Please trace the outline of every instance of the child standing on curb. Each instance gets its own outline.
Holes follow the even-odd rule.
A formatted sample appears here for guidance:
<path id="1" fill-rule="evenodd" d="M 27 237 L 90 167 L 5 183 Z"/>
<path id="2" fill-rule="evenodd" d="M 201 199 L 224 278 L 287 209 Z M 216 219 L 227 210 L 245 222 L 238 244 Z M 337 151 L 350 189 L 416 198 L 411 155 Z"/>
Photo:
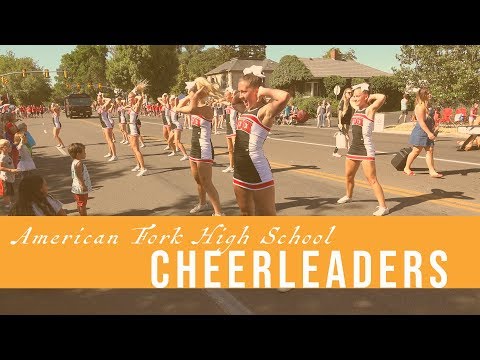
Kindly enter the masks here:
<path id="1" fill-rule="evenodd" d="M 71 165 L 72 185 L 72 192 L 77 203 L 77 208 L 81 216 L 87 216 L 87 212 L 86 207 L 88 198 L 88 194 L 92 189 L 91 182 L 87 168 L 83 161 L 86 157 L 86 149 L 84 144 L 78 143 L 73 143 L 68 146 L 68 151 L 73 160 Z"/>
<path id="2" fill-rule="evenodd" d="M 19 162 L 17 168 L 20 173 L 20 181 L 24 177 L 30 174 L 34 170 L 37 168 L 33 160 L 29 149 L 27 145 L 28 142 L 25 133 L 18 131 L 14 136 L 14 143 L 17 148 L 19 152 Z"/>
<path id="3" fill-rule="evenodd" d="M 9 154 L 10 154 L 12 149 L 11 145 L 9 141 L 5 139 L 0 139 L 0 181 L 2 181 L 3 193 L 4 204 L 6 209 L 10 210 L 14 196 L 14 190 L 15 174 L 18 170 L 14 167 L 13 161 Z"/>

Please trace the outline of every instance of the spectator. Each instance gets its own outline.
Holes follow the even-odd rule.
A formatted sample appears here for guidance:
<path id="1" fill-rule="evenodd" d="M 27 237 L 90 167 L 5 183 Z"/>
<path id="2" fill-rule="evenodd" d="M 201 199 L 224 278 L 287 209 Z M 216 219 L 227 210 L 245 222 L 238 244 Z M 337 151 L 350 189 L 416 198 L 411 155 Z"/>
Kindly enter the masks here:
<path id="1" fill-rule="evenodd" d="M 68 146 L 68 151 L 73 160 L 71 165 L 72 187 L 71 191 L 74 195 L 77 204 L 77 208 L 80 216 L 87 216 L 87 208 L 86 208 L 88 197 L 88 193 L 92 191 L 92 186 L 88 170 L 83 160 L 86 158 L 86 149 L 84 144 L 80 143 L 73 143 Z"/>
<path id="2" fill-rule="evenodd" d="M 340 102 L 338 108 L 338 126 L 340 130 L 346 137 L 347 145 L 347 150 L 349 147 L 349 132 L 350 124 L 353 113 L 353 109 L 351 105 L 350 100 L 352 96 L 352 89 L 349 87 L 345 88 Z M 337 153 L 339 149 L 336 146 L 332 155 L 336 157 L 341 157 L 341 155 Z"/>
<path id="3" fill-rule="evenodd" d="M 12 208 L 9 215 L 12 216 L 65 216 L 66 214 L 63 208 L 63 204 L 48 193 L 48 186 L 44 178 L 36 174 L 23 178 L 19 186 L 18 200 Z"/>
<path id="4" fill-rule="evenodd" d="M 327 100 L 326 99 L 325 110 L 325 119 L 327 123 L 327 127 L 330 128 L 331 126 L 331 105 L 329 101 Z"/>
<path id="5" fill-rule="evenodd" d="M 427 88 L 421 88 L 418 92 L 416 98 L 414 111 L 417 122 L 410 136 L 410 143 L 413 147 L 412 152 L 408 155 L 404 171 L 405 174 L 411 176 L 416 174 L 410 169 L 413 162 L 424 148 L 426 152 L 426 161 L 429 171 L 430 176 L 434 178 L 441 178 L 444 176 L 435 170 L 433 153 L 435 136 L 435 124 L 430 112 L 428 111 L 431 94 Z"/>
<path id="6" fill-rule="evenodd" d="M 9 141 L 5 139 L 0 139 L 0 181 L 2 182 L 3 196 L 3 200 L 5 208 L 10 209 L 14 195 L 14 191 L 15 173 L 19 171 L 16 169 L 10 154 L 12 150 L 12 147 Z"/>
<path id="7" fill-rule="evenodd" d="M 408 95 L 406 94 L 404 94 L 402 99 L 401 102 L 401 114 L 398 119 L 397 124 L 400 123 L 400 119 L 402 118 L 403 115 L 403 123 L 407 122 L 406 121 L 406 118 L 408 114 Z"/>
<path id="8" fill-rule="evenodd" d="M 469 119 L 469 125 L 472 126 L 477 116 L 478 108 L 479 104 L 475 102 L 471 109 L 470 108 Z"/>

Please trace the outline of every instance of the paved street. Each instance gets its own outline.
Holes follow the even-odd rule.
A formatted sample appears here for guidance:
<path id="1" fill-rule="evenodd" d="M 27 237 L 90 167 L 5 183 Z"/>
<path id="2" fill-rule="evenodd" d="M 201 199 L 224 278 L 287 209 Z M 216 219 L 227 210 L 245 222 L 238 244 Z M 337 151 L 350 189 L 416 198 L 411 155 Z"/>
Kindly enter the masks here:
<path id="1" fill-rule="evenodd" d="M 167 157 L 158 118 L 143 118 L 142 132 L 145 136 L 147 147 L 142 150 L 148 171 L 145 177 L 135 177 L 136 173 L 129 171 L 136 165 L 130 147 L 117 143 L 119 161 L 107 162 L 104 156 L 107 151 L 98 119 L 62 119 L 63 126 L 61 136 L 66 145 L 77 140 L 87 145 L 87 164 L 94 189 L 90 194 L 88 205 L 89 215 L 190 215 L 189 210 L 197 203 L 196 184 L 191 176 L 188 161 L 180 162 L 180 156 Z M 357 175 L 353 202 L 342 206 L 336 204 L 336 200 L 344 195 L 344 158 L 336 158 L 332 156 L 335 129 L 292 126 L 276 126 L 265 145 L 265 151 L 273 169 L 276 186 L 276 200 L 278 215 L 371 215 L 377 204 L 372 191 L 360 169 Z M 476 215 L 480 214 L 479 187 L 480 160 L 478 151 L 456 152 L 456 138 L 442 137 L 437 140 L 435 155 L 438 170 L 446 175 L 444 179 L 434 179 L 429 176 L 423 154 L 412 164 L 417 176 L 408 176 L 395 170 L 390 162 L 396 151 L 408 145 L 408 134 L 374 133 L 374 140 L 378 154 L 376 163 L 379 180 L 384 189 L 391 216 L 420 215 Z M 37 145 L 34 150 L 34 159 L 41 174 L 46 177 L 51 193 L 65 204 L 65 208 L 70 215 L 76 215 L 76 207 L 71 194 L 70 159 L 65 149 L 57 149 L 51 134 L 51 119 L 26 119 L 29 130 L 36 139 Z M 219 192 L 224 211 L 228 215 L 239 215 L 232 186 L 232 173 L 221 173 L 228 163 L 225 133 L 213 136 L 216 162 L 213 169 L 213 181 Z M 188 151 L 191 130 L 184 130 L 183 139 Z M 122 138 L 116 129 L 117 140 Z"/>
<path id="2" fill-rule="evenodd" d="M 0 314 L 476 314 L 480 313 L 480 290 L 459 289 L 451 290 L 294 290 L 281 294 L 275 290 L 223 290 L 69 289 L 15 290 L 0 290 Z M 130 170 L 135 164 L 132 153 L 128 146 L 116 143 L 120 160 L 108 163 L 103 156 L 107 151 L 98 119 L 63 119 L 61 136 L 66 145 L 75 141 L 87 144 L 87 164 L 95 191 L 90 194 L 88 215 L 153 215 L 157 216 L 190 215 L 189 210 L 197 203 L 196 186 L 190 174 L 188 162 L 180 162 L 180 156 L 168 157 L 158 118 L 142 118 L 142 132 L 145 136 L 147 147 L 142 150 L 148 170 L 147 176 L 137 177 Z M 317 129 L 310 126 L 276 126 L 265 145 L 265 150 L 274 172 L 278 215 L 335 216 L 340 215 L 370 216 L 377 206 L 373 193 L 360 170 L 358 174 L 353 202 L 342 206 L 336 204 L 336 200 L 344 195 L 344 158 L 332 158 L 335 128 Z M 479 189 L 480 151 L 457 152 L 455 148 L 457 139 L 453 137 L 440 137 L 437 142 L 435 156 L 438 170 L 446 175 L 444 179 L 434 179 L 429 176 L 423 155 L 415 161 L 413 169 L 418 175 L 409 177 L 395 170 L 390 163 L 394 153 L 408 144 L 408 134 L 374 133 L 374 140 L 378 154 L 377 159 L 378 178 L 384 189 L 391 216 L 455 216 L 471 216 L 480 214 Z M 37 143 L 33 156 L 41 174 L 46 177 L 52 194 L 63 202 L 69 215 L 77 216 L 76 207 L 71 194 L 70 159 L 67 153 L 56 148 L 51 133 L 51 118 L 25 120 Z M 213 135 L 216 162 L 213 172 L 213 180 L 227 215 L 239 215 L 232 187 L 232 174 L 222 173 L 228 162 L 225 134 Z M 184 130 L 183 141 L 189 149 L 190 130 Z M 117 139 L 121 139 L 120 132 L 116 130 Z"/>

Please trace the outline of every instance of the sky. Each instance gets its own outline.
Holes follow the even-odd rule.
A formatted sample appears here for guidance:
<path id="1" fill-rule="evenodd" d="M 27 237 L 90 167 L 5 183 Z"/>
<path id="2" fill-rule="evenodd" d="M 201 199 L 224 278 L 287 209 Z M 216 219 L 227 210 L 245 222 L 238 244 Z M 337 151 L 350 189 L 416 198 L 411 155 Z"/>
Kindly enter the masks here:
<path id="1" fill-rule="evenodd" d="M 267 58 L 277 62 L 285 55 L 296 55 L 299 57 L 322 57 L 329 48 L 337 47 L 346 53 L 350 48 L 354 49 L 358 62 L 388 72 L 392 72 L 391 68 L 400 65 L 394 55 L 400 52 L 400 45 L 267 45 Z M 13 51 L 16 57 L 30 57 L 34 59 L 40 67 L 45 68 L 52 72 L 59 68 L 62 54 L 71 52 L 75 47 L 75 45 L 0 45 L 0 54 L 3 55 L 9 50 Z"/>

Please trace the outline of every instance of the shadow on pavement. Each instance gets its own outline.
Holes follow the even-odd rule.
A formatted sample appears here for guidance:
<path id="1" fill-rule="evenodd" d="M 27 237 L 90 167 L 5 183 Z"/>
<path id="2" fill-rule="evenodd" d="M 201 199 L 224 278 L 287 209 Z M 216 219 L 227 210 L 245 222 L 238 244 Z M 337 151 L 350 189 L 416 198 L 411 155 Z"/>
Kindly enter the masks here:
<path id="1" fill-rule="evenodd" d="M 390 208 L 390 214 L 408 207 L 417 205 L 427 201 L 445 199 L 453 199 L 470 200 L 474 200 L 474 198 L 464 195 L 463 196 L 464 192 L 456 191 L 449 192 L 441 189 L 435 189 L 431 189 L 431 194 L 424 194 L 417 196 L 407 197 L 389 198 L 385 200 L 388 202 L 398 202 L 398 204 Z"/>
<path id="2" fill-rule="evenodd" d="M 311 210 L 318 209 L 326 205 L 337 205 L 336 202 L 339 198 L 320 198 L 317 196 L 313 196 L 309 197 L 290 197 L 284 198 L 289 201 L 275 204 L 277 211 L 280 211 L 291 208 L 298 208 L 296 207 L 302 208 L 305 210 Z"/>
<path id="3" fill-rule="evenodd" d="M 272 169 L 272 173 L 277 173 L 281 172 L 294 170 L 309 169 L 314 169 L 318 170 L 320 169 L 318 166 L 314 165 L 290 165 L 289 167 L 281 168 L 274 168 Z"/>

